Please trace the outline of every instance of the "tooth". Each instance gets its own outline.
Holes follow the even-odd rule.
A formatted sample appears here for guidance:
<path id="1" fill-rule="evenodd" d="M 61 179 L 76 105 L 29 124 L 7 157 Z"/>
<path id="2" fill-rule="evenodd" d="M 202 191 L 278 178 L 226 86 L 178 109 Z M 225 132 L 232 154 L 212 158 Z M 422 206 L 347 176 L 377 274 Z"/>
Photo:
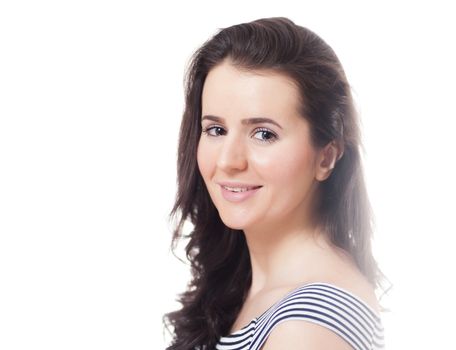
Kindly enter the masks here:
<path id="1" fill-rule="evenodd" d="M 236 188 L 226 186 L 222 186 L 226 189 L 230 191 L 238 193 L 241 192 L 246 192 L 246 191 L 254 189 L 254 187 Z"/>

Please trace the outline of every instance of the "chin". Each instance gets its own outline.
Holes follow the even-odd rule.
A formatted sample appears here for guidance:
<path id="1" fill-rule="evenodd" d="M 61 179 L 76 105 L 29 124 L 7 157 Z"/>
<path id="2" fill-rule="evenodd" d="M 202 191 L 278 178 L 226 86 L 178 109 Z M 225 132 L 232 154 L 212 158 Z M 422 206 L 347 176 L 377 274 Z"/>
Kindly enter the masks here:
<path id="1" fill-rule="evenodd" d="M 243 230 L 245 229 L 245 225 L 242 224 L 234 221 L 230 221 L 224 220 L 222 218 L 222 221 L 225 225 L 231 229 L 236 230 Z"/>
<path id="2" fill-rule="evenodd" d="M 235 230 L 244 230 L 250 226 L 252 224 L 247 222 L 244 220 L 237 219 L 232 217 L 225 217 L 221 215 L 220 216 L 220 217 L 223 223 L 228 227 Z"/>

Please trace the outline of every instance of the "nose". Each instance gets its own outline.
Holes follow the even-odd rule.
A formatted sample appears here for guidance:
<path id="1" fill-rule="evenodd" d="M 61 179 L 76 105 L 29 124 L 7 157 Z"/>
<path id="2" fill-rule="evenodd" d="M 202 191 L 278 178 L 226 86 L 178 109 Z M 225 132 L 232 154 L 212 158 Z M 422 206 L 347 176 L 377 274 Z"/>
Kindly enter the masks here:
<path id="1" fill-rule="evenodd" d="M 246 169 L 248 164 L 246 150 L 244 143 L 240 138 L 236 138 L 233 134 L 229 134 L 224 137 L 223 143 L 220 148 L 217 160 L 217 164 L 218 168 L 226 172 L 240 171 Z"/>

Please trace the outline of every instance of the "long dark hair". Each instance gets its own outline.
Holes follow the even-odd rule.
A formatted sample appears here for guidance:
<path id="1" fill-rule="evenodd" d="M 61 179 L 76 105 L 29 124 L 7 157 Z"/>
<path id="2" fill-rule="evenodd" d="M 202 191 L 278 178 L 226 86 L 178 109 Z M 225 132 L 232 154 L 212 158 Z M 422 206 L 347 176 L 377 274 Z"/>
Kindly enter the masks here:
<path id="1" fill-rule="evenodd" d="M 243 231 L 229 228 L 222 222 L 205 186 L 197 164 L 197 148 L 201 133 L 201 99 L 203 86 L 209 71 L 228 57 L 236 67 L 248 70 L 270 69 L 290 77 L 299 87 L 301 99 L 301 114 L 310 123 L 312 142 L 317 147 L 321 147 L 333 141 L 343 144 L 344 151 L 329 178 L 320 184 L 321 192 L 318 222 L 332 243 L 348 252 L 354 259 L 359 269 L 374 286 L 378 287 L 381 275 L 371 251 L 371 238 L 373 230 L 373 218 L 366 190 L 360 158 L 362 149 L 359 126 L 349 85 L 342 67 L 335 53 L 323 40 L 310 30 L 295 24 L 289 19 L 279 17 L 262 19 L 229 27 L 221 30 L 196 51 L 190 62 L 186 78 L 185 108 L 181 125 L 178 152 L 178 189 L 171 217 L 177 218 L 173 239 L 173 249 L 181 238 L 189 239 L 185 252 L 191 265 L 192 278 L 187 290 L 180 297 L 181 309 L 164 316 L 166 326 L 172 329 L 173 339 L 167 350 L 212 349 L 220 337 L 228 334 L 238 314 L 251 283 L 251 269 L 249 253 Z M 193 231 L 184 238 L 183 227 L 188 219 L 193 225 Z"/>

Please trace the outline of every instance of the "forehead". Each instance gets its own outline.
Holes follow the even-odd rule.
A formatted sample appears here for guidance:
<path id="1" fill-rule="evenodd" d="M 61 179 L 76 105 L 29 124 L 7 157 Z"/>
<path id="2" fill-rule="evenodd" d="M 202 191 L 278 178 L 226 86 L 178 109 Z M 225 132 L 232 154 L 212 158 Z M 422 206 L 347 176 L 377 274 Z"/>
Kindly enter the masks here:
<path id="1" fill-rule="evenodd" d="M 202 95 L 202 105 L 203 113 L 220 114 L 224 114 L 223 117 L 235 116 L 242 117 L 253 117 L 256 115 L 275 117 L 279 119 L 298 114 L 300 103 L 299 91 L 292 79 L 283 74 L 269 70 L 256 70 L 252 71 L 242 70 L 234 66 L 228 62 L 225 61 L 212 69 L 209 73 L 204 84 Z"/>

